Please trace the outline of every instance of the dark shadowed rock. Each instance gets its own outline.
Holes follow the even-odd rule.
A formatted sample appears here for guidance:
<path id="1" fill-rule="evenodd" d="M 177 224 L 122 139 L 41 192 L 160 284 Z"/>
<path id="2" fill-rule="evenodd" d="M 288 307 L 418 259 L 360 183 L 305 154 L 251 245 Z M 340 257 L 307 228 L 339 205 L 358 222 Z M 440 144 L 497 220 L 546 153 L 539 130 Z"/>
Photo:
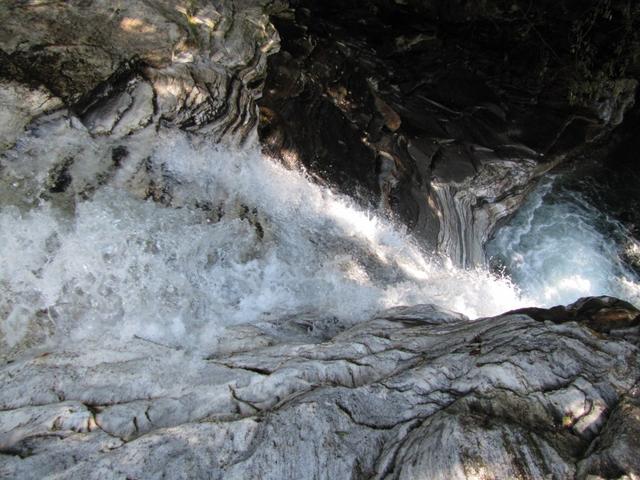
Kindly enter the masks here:
<path id="1" fill-rule="evenodd" d="M 513 213 L 536 177 L 577 152 L 586 144 L 604 138 L 634 102 L 637 80 L 622 76 L 639 42 L 631 28 L 640 17 L 638 11 L 626 9 L 626 2 L 612 2 L 608 11 L 601 10 L 601 2 L 589 2 L 582 10 L 565 2 L 485 2 L 480 6 L 470 2 L 394 2 L 388 1 L 310 2 L 300 0 L 291 2 L 291 10 L 273 18 L 282 38 L 282 51 L 271 58 L 265 94 L 260 103 L 263 113 L 260 134 L 266 152 L 291 166 L 303 168 L 340 189 L 360 196 L 363 203 L 395 213 L 431 246 L 435 246 L 464 266 L 484 263 L 483 245 L 499 220 Z M 596 69 L 599 60 L 617 72 L 597 83 L 595 72 L 583 72 L 587 68 Z M 596 33 L 603 30 L 625 50 L 614 54 Z M 494 173 L 498 170 L 518 172 L 511 176 Z"/>
<path id="2" fill-rule="evenodd" d="M 603 296 L 601 297 L 591 297 L 583 298 L 568 306 L 557 306 L 549 309 L 535 308 L 528 308 L 517 310 L 511 313 L 519 313 L 528 315 L 540 321 L 551 321 L 557 323 L 572 321 L 581 323 L 595 331 L 605 334 L 616 334 L 623 335 L 627 333 L 633 336 L 626 339 L 630 341 L 638 341 L 638 337 L 633 337 L 636 328 L 640 323 L 640 311 L 629 303 L 612 297 Z"/>
<path id="3" fill-rule="evenodd" d="M 584 459 L 578 463 L 578 477 L 587 478 L 592 475 L 598 478 L 624 478 L 626 474 L 630 478 L 634 478 L 640 471 L 640 458 L 637 454 L 640 450 L 640 386 L 636 384 L 627 394 L 622 397 L 611 414 L 600 435 L 590 447 Z"/>

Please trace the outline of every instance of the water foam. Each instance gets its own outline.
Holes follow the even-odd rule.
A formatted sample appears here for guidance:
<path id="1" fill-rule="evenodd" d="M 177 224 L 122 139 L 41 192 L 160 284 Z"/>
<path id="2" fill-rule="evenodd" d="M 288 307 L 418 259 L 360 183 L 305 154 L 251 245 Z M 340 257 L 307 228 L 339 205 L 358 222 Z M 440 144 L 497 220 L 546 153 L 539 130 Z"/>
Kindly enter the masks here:
<path id="1" fill-rule="evenodd" d="M 74 341 L 106 335 L 124 339 L 134 335 L 168 344 L 207 349 L 227 326 L 262 321 L 305 312 L 346 325 L 361 321 L 380 309 L 404 304 L 433 303 L 474 317 L 491 315 L 524 305 L 512 283 L 483 270 L 462 271 L 446 260 L 424 252 L 402 228 L 354 204 L 350 199 L 311 182 L 303 174 L 287 170 L 254 151 L 233 152 L 205 144 L 194 145 L 185 135 L 168 133 L 159 139 L 151 159 L 176 186 L 173 200 L 184 208 L 172 208 L 136 198 L 123 189 L 102 187 L 89 199 L 79 201 L 72 215 L 45 202 L 27 211 L 8 206 L 0 209 L 0 256 L 2 261 L 0 284 L 5 343 L 18 342 L 22 326 L 33 316 L 47 314 L 59 341 Z M 206 203 L 210 208 L 195 208 Z"/>
<path id="2" fill-rule="evenodd" d="M 565 186 L 562 177 L 551 177 L 544 180 L 528 199 L 508 225 L 499 230 L 487 247 L 487 255 L 492 258 L 492 263 L 504 267 L 513 280 L 534 303 L 541 306 L 551 306 L 573 302 L 580 297 L 596 295 L 612 295 L 636 304 L 640 303 L 640 281 L 635 273 L 628 268 L 622 258 L 623 250 L 632 248 L 631 237 L 622 225 L 610 218 L 589 201 L 586 195 L 577 190 Z"/>

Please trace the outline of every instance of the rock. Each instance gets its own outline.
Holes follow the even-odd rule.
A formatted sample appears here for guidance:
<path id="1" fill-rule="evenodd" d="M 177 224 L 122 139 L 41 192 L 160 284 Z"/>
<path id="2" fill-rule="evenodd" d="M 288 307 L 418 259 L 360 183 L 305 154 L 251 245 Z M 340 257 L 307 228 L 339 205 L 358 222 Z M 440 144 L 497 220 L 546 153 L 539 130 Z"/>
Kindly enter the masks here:
<path id="1" fill-rule="evenodd" d="M 627 333 L 631 335 L 627 340 L 637 342 L 638 338 L 634 336 L 635 329 L 640 323 L 640 311 L 629 303 L 618 299 L 606 296 L 581 298 L 567 307 L 558 306 L 550 309 L 530 308 L 515 311 L 514 313 L 523 313 L 541 321 L 552 321 L 556 323 L 570 321 L 580 322 L 595 331 L 605 334 L 623 334 Z"/>
<path id="2" fill-rule="evenodd" d="M 511 214 L 516 210 L 531 187 L 532 176 L 535 169 L 535 161 L 527 158 L 517 158 L 510 160 L 495 152 L 477 148 L 473 152 L 474 158 L 483 157 L 483 161 L 478 167 L 477 174 L 468 176 L 459 182 L 453 181 L 459 177 L 442 180 L 436 177 L 431 181 L 431 187 L 437 208 L 440 225 L 438 243 L 451 259 L 461 265 L 481 265 L 485 263 L 484 245 L 488 240 L 497 222 Z M 474 167 L 467 162 L 469 172 Z M 459 165 L 464 159 L 451 163 Z"/>
<path id="3" fill-rule="evenodd" d="M 501 220 L 513 213 L 540 175 L 583 150 L 585 145 L 608 137 L 634 103 L 637 81 L 623 76 L 600 84 L 595 78 L 607 77 L 603 71 L 587 82 L 580 60 L 595 66 L 597 61 L 582 59 L 570 42 L 574 33 L 583 32 L 575 42 L 592 42 L 588 55 L 602 55 L 601 64 L 618 64 L 622 72 L 630 60 L 623 54 L 605 54 L 601 39 L 610 35 L 638 46 L 630 29 L 621 25 L 635 25 L 640 15 L 627 11 L 621 2 L 610 5 L 613 17 L 604 18 L 593 5 L 594 19 L 566 13 L 575 9 L 563 2 L 534 5 L 516 0 L 508 10 L 499 2 L 484 2 L 482 6 L 461 2 L 430 1 L 426 2 L 378 0 L 370 3 L 292 0 L 292 10 L 273 17 L 282 39 L 282 50 L 270 58 L 265 93 L 259 103 L 263 113 L 260 134 L 265 152 L 293 168 L 302 168 L 348 194 L 358 196 L 363 204 L 398 216 L 431 248 L 435 247 L 459 264 L 468 267 L 485 264 L 483 246 Z M 608 32 L 603 37 L 580 30 L 585 24 Z M 621 28 L 610 32 L 611 21 Z"/>
<path id="4" fill-rule="evenodd" d="M 28 209 L 43 200 L 54 199 L 72 211 L 77 198 L 89 198 L 98 187 L 105 185 L 127 189 L 136 195 L 179 206 L 172 189 L 173 185 L 159 168 L 151 168 L 149 160 L 156 133 L 178 128 L 199 133 L 210 141 L 235 145 L 254 142 L 258 116 L 255 101 L 261 94 L 266 72 L 266 57 L 279 49 L 279 38 L 267 15 L 283 8 L 281 2 L 244 1 L 211 5 L 207 2 L 189 2 L 186 7 L 162 0 L 129 2 L 125 5 L 114 5 L 97 0 L 87 2 L 3 2 L 0 19 L 4 27 L 0 37 L 0 102 L 4 108 L 0 117 L 0 179 L 3 203 Z M 51 143 L 53 136 L 61 141 Z"/>
<path id="5" fill-rule="evenodd" d="M 317 4 L 295 0 L 289 10 L 284 2 L 246 1 L 215 5 L 192 1 L 185 7 L 163 0 L 129 2 L 117 7 L 94 0 L 89 2 L 7 3 L 0 16 L 5 29 L 0 37 L 1 76 L 7 80 L 2 99 L 15 113 L 5 114 L 3 149 L 13 146 L 19 132 L 37 116 L 64 105 L 71 110 L 69 118 L 79 118 L 92 136 L 124 137 L 152 125 L 178 128 L 200 133 L 217 142 L 242 143 L 253 141 L 258 120 L 255 104 L 261 95 L 269 66 L 266 94 L 261 102 L 263 124 L 259 132 L 266 151 L 292 167 L 305 167 L 315 178 L 338 186 L 370 207 L 393 211 L 431 247 L 437 248 L 463 266 L 484 264 L 483 245 L 499 221 L 514 212 L 536 177 L 577 151 L 584 143 L 599 139 L 619 123 L 634 101 L 637 81 L 623 77 L 600 85 L 598 97 L 572 106 L 566 91 L 558 88 L 542 57 L 536 60 L 540 78 L 533 78 L 530 69 L 518 69 L 527 59 L 518 45 L 540 39 L 518 36 L 513 45 L 491 43 L 486 23 L 499 22 L 509 35 L 522 7 L 505 12 L 491 2 L 484 10 L 435 2 L 399 4 L 380 0 L 369 6 L 353 4 L 346 11 L 340 1 Z M 566 18 L 559 13 L 553 39 L 568 51 L 560 32 L 567 31 Z M 518 170 L 513 181 L 489 179 L 494 170 Z M 272 14 L 286 46 L 267 66 L 267 57 L 279 51 L 280 36 L 268 18 Z M 15 99 L 26 95 L 16 85 L 36 95 L 25 104 Z M 498 79 L 493 71 L 501 61 L 507 74 Z M 168 198 L 159 188 L 143 187 L 155 191 L 154 198 Z M 471 35 L 464 27 L 469 21 L 475 26 Z M 515 62 L 513 49 L 523 57 Z M 487 155 L 492 166 L 485 169 Z"/>
<path id="6" fill-rule="evenodd" d="M 42 87 L 33 89 L 14 81 L 0 81 L 0 151 L 12 147 L 17 139 L 23 132 L 26 126 L 38 115 L 60 108 L 63 104 L 61 100 L 53 95 L 46 89 Z"/>
<path id="7" fill-rule="evenodd" d="M 396 112 L 385 102 L 380 98 L 376 96 L 374 99 L 374 104 L 379 113 L 381 114 L 384 119 L 384 124 L 390 131 L 395 132 L 400 128 L 402 122 L 400 115 Z"/>
<path id="8" fill-rule="evenodd" d="M 391 309 L 322 343 L 289 342 L 289 328 L 281 324 L 272 332 L 272 343 L 227 350 L 210 359 L 135 338 L 125 344 L 110 345 L 108 340 L 23 357 L 0 368 L 0 475 L 9 478 L 39 478 L 50 474 L 60 478 L 111 478 L 115 472 L 127 477 L 218 478 L 477 478 L 478 474 L 496 478 L 577 478 L 637 475 L 637 384 L 640 368 L 639 347 L 615 334 L 630 329 L 637 336 L 638 326 L 611 325 L 609 332 L 595 332 L 575 316 L 614 313 L 624 304 L 609 298 L 591 298 L 559 310 L 512 313 L 474 321 L 430 305 Z M 252 333 L 243 327 L 243 338 Z"/>
<path id="9" fill-rule="evenodd" d="M 603 123 L 610 124 L 614 126 L 620 125 L 624 118 L 625 113 L 635 104 L 635 100 L 638 83 L 637 79 L 620 79 L 620 80 L 608 82 L 603 89 L 602 96 L 596 100 L 594 107 L 599 113 L 599 117 Z"/>
<path id="10" fill-rule="evenodd" d="M 583 478 L 615 478 L 613 477 L 624 478 L 626 473 L 631 479 L 640 472 L 640 464 L 637 453 L 640 448 L 640 394 L 639 385 L 637 385 L 622 397 L 613 411 L 599 436 L 589 449 L 588 453 L 584 460 L 578 463 L 578 475 Z"/>
<path id="11" fill-rule="evenodd" d="M 491 24 L 505 13 L 488 7 L 490 14 L 470 2 L 395 2 L 392 17 L 384 0 L 360 4 L 295 2 L 293 11 L 278 1 L 190 2 L 183 6 L 166 0 L 136 0 L 124 3 L 90 1 L 0 3 L 0 101 L 6 108 L 0 116 L 0 192 L 10 214 L 18 216 L 44 200 L 67 214 L 102 187 L 120 188 L 170 207 L 197 207 L 215 222 L 217 205 L 192 205 L 160 161 L 150 161 L 151 147 L 160 140 L 170 142 L 175 128 L 192 132 L 196 142 L 248 143 L 254 138 L 267 67 L 270 73 L 261 107 L 264 149 L 293 167 L 304 166 L 319 180 L 360 192 L 364 203 L 396 212 L 426 239 L 465 266 L 482 262 L 482 246 L 497 221 L 513 212 L 535 177 L 620 122 L 635 93 L 634 82 L 620 82 L 620 93 L 590 106 L 568 106 L 549 83 L 529 85 L 531 52 L 504 61 L 508 78 L 498 78 L 492 69 L 504 38 L 492 37 Z M 0 384 L 0 478 L 457 478 L 500 477 L 541 478 L 637 476 L 639 312 L 626 303 L 603 296 L 548 310 L 529 309 L 475 321 L 433 305 L 394 308 L 344 331 L 313 312 L 230 329 L 210 351 L 190 351 L 137 337 L 93 338 L 81 343 L 46 341 L 59 315 L 73 316 L 75 305 L 55 305 L 59 312 L 16 307 L 2 325 Z M 258 213 L 238 204 L 236 208 L 258 238 L 268 238 Z M 278 50 L 281 36 L 285 48 L 267 64 L 267 57 Z M 465 34 L 469 21 L 478 27 L 470 37 Z M 430 20 L 437 16 L 445 20 L 444 30 Z"/>
<path id="12" fill-rule="evenodd" d="M 82 117 L 82 121 L 93 135 L 107 135 L 112 134 L 116 137 L 123 137 L 143 128 L 153 121 L 154 111 L 154 92 L 152 86 L 141 78 L 134 78 L 128 82 L 123 91 L 117 94 L 100 99 L 92 104 L 91 108 L 87 109 Z"/>
<path id="13" fill-rule="evenodd" d="M 190 2 L 186 7 L 162 0 L 130 2 L 116 6 L 96 0 L 87 2 L 19 3 L 7 2 L 0 11 L 0 21 L 4 26 L 0 39 L 0 51 L 3 61 L 1 76 L 32 85 L 38 85 L 39 91 L 51 92 L 82 118 L 90 132 L 95 135 L 114 133 L 121 136 L 143 127 L 152 121 L 192 130 L 202 129 L 219 141 L 224 137 L 230 142 L 243 142 L 252 135 L 257 121 L 255 101 L 260 95 L 266 70 L 266 57 L 278 49 L 278 36 L 267 16 L 283 7 L 279 2 L 246 2 L 222 3 L 214 7 L 206 2 Z M 42 100 L 42 111 L 51 110 Z"/>

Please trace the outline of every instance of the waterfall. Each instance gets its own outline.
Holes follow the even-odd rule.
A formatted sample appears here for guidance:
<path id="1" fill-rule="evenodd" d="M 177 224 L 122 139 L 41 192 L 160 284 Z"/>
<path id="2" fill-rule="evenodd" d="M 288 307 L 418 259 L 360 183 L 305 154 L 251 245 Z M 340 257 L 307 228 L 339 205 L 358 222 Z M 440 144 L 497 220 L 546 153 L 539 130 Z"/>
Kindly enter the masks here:
<path id="1" fill-rule="evenodd" d="M 27 206 L 6 195 L 0 211 L 0 306 L 4 319 L 1 325 L 2 340 L 10 347 L 26 340 L 35 328 L 51 342 L 72 342 L 103 335 L 124 339 L 136 336 L 164 344 L 199 349 L 211 349 L 229 326 L 270 322 L 297 315 L 306 317 L 310 331 L 331 333 L 369 318 L 375 311 L 395 306 L 431 302 L 474 318 L 493 315 L 526 305 L 548 306 L 575 301 L 580 296 L 610 294 L 635 302 L 640 299 L 639 279 L 621 260 L 621 251 L 630 240 L 623 227 L 600 212 L 580 193 L 567 189 L 556 178 L 543 181 L 508 225 L 499 230 L 486 251 L 497 274 L 485 269 L 460 269 L 446 258 L 424 250 L 402 226 L 361 207 L 347 197 L 312 182 L 304 173 L 287 169 L 251 148 L 240 151 L 195 141 L 183 133 L 163 131 L 155 140 L 146 167 L 160 172 L 171 187 L 171 206 L 143 198 L 134 191 L 107 183 L 75 201 L 72 208 L 64 208 L 51 197 Z M 33 156 L 16 163 L 24 184 L 30 173 L 42 170 L 28 162 L 46 162 L 55 145 L 47 140 L 47 149 L 28 148 Z M 94 163 L 98 148 L 74 134 L 74 147 L 83 152 L 87 166 Z M 48 179 L 32 175 L 30 186 Z"/>
<path id="2" fill-rule="evenodd" d="M 5 343 L 12 346 L 27 338 L 34 325 L 57 342 L 76 342 L 105 335 L 123 339 L 134 335 L 164 344 L 197 349 L 210 349 L 228 326 L 266 322 L 292 315 L 307 315 L 314 329 L 344 328 L 368 317 L 377 310 L 394 306 L 431 302 L 473 317 L 487 316 L 525 305 L 512 283 L 485 270 L 462 270 L 432 252 L 424 252 L 403 227 L 362 208 L 348 198 L 311 182 L 303 173 L 288 170 L 252 149 L 237 151 L 201 142 L 197 144 L 183 133 L 162 132 L 153 138 L 153 153 L 145 160 L 149 170 L 161 171 L 166 182 L 172 184 L 172 207 L 140 197 L 125 189 L 106 183 L 82 198 L 76 198 L 73 208 L 61 208 L 52 198 L 28 207 L 7 200 L 0 210 L 0 255 L 3 259 L 0 284 L 0 306 L 5 319 L 1 327 Z M 86 144 L 84 160 L 90 165 L 97 151 Z M 43 161 L 54 146 L 48 141 L 47 150 L 33 161 Z M 28 172 L 26 156 L 19 165 Z"/>

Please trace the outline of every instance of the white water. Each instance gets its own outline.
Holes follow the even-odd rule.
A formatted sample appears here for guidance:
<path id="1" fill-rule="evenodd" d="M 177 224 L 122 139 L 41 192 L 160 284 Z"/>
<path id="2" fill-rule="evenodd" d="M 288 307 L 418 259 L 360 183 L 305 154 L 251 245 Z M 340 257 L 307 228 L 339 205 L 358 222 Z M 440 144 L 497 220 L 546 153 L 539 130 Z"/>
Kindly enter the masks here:
<path id="1" fill-rule="evenodd" d="M 571 303 L 580 297 L 596 295 L 612 295 L 640 305 L 640 280 L 623 262 L 621 255 L 625 249 L 638 249 L 622 225 L 609 218 L 587 199 L 586 195 L 565 187 L 561 178 L 548 178 L 534 191 L 509 224 L 498 231 L 496 237 L 488 244 L 487 253 L 494 264 L 502 265 L 515 283 L 521 287 L 523 294 L 534 300 L 537 305 L 548 306 Z"/>
<path id="2" fill-rule="evenodd" d="M 135 198 L 125 190 L 103 187 L 87 200 L 79 201 L 73 214 L 64 213 L 45 201 L 28 212 L 8 205 L 0 209 L 0 311 L 3 315 L 2 331 L 6 345 L 19 343 L 36 314 L 51 323 L 53 340 L 60 342 L 107 336 L 126 339 L 134 335 L 166 344 L 205 349 L 213 345 L 227 326 L 273 319 L 292 314 L 309 313 L 320 321 L 336 321 L 346 326 L 367 318 L 375 311 L 397 305 L 432 303 L 475 317 L 491 315 L 524 305 L 511 283 L 483 271 L 463 271 L 430 254 L 425 254 L 404 230 L 354 205 L 349 199 L 309 182 L 302 174 L 286 170 L 255 152 L 230 152 L 207 145 L 194 146 L 185 136 L 175 134 L 159 139 L 151 159 L 176 186 L 182 204 L 208 203 L 225 214 L 221 217 L 197 208 L 169 208 Z"/>

